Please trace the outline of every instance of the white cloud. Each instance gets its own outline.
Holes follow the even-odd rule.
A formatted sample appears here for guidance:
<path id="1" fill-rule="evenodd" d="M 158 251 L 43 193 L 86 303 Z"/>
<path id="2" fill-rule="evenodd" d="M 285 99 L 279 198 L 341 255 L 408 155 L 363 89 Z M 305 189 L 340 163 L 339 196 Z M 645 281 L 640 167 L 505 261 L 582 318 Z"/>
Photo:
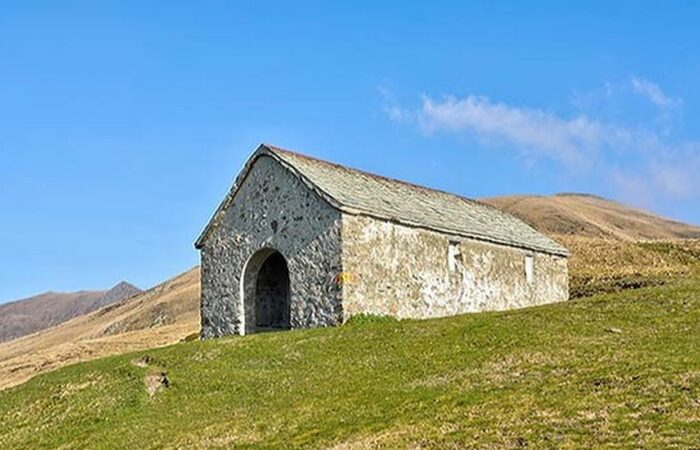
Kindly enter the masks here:
<path id="1" fill-rule="evenodd" d="M 611 168 L 608 172 L 608 179 L 612 184 L 622 198 L 626 201 L 639 206 L 648 208 L 652 207 L 654 193 L 647 179 L 647 174 L 641 174 L 634 170 L 623 170 L 619 168 Z"/>
<path id="2" fill-rule="evenodd" d="M 486 97 L 470 95 L 464 98 L 446 97 L 440 100 L 424 96 L 421 109 L 416 115 L 423 130 L 429 133 L 439 132 L 466 133 L 473 135 L 488 143 L 512 146 L 529 155 L 538 156 L 561 162 L 573 167 L 588 166 L 592 159 L 596 159 L 598 153 L 606 148 L 635 146 L 646 147 L 654 144 L 654 137 L 643 132 L 614 126 L 582 115 L 566 118 L 545 110 L 513 106 L 503 103 L 494 102 Z"/>
<path id="3" fill-rule="evenodd" d="M 514 107 L 501 103 L 491 102 L 488 98 L 470 95 L 462 99 L 447 97 L 441 100 L 435 100 L 424 96 L 422 108 L 419 114 L 420 122 L 424 129 L 429 132 L 443 131 L 456 132 L 467 131 L 473 133 L 481 139 L 519 146 L 523 150 L 536 153 L 572 164 L 581 164 L 585 159 L 585 154 L 594 149 L 601 137 L 602 131 L 600 125 L 583 117 L 566 120 L 555 115 L 541 110 Z"/>
<path id="4" fill-rule="evenodd" d="M 588 176 L 615 188 L 628 199 L 645 206 L 666 199 L 700 198 L 700 144 L 675 140 L 667 134 L 648 126 L 638 125 L 625 125 L 581 114 L 568 117 L 541 109 L 512 105 L 476 95 L 468 95 L 461 98 L 450 96 L 438 98 L 423 96 L 421 106 L 412 110 L 404 109 L 393 103 L 385 109 L 389 118 L 397 122 L 414 124 L 427 134 L 444 133 L 475 138 L 486 147 L 496 147 L 525 156 L 528 163 L 547 160 L 580 176 Z M 679 100 L 669 98 L 654 84 L 635 78 L 637 89 L 642 90 L 654 104 L 666 107 L 678 104 Z"/>
<path id="5" fill-rule="evenodd" d="M 396 106 L 392 105 L 385 105 L 385 111 L 392 121 L 403 122 L 409 120 L 409 116 L 406 111 Z"/>
<path id="6" fill-rule="evenodd" d="M 390 89 L 382 85 L 376 87 L 382 98 L 383 104 L 383 109 L 386 114 L 392 121 L 399 122 L 407 122 L 411 120 L 412 116 L 411 112 L 400 107 L 399 107 L 393 94 Z"/>
<path id="7" fill-rule="evenodd" d="M 608 168 L 608 177 L 614 186 L 625 199 L 633 203 L 649 207 L 668 200 L 675 201 L 686 201 L 700 199 L 700 181 L 696 175 L 700 169 L 700 159 L 684 161 L 680 157 L 672 161 L 663 162 L 653 161 L 647 161 L 643 164 L 634 167 L 622 168 Z"/>
<path id="8" fill-rule="evenodd" d="M 700 164 L 700 145 L 689 144 L 687 150 L 671 154 L 663 160 L 659 161 L 655 161 L 650 164 L 650 170 L 653 177 L 653 185 L 659 187 L 664 194 L 672 198 L 683 199 L 688 199 L 696 197 L 700 197 Z"/>
<path id="9" fill-rule="evenodd" d="M 631 81 L 632 87 L 635 93 L 644 97 L 656 106 L 662 109 L 665 109 L 678 107 L 683 103 L 680 99 L 671 97 L 664 92 L 658 84 L 642 78 L 633 77 Z"/>

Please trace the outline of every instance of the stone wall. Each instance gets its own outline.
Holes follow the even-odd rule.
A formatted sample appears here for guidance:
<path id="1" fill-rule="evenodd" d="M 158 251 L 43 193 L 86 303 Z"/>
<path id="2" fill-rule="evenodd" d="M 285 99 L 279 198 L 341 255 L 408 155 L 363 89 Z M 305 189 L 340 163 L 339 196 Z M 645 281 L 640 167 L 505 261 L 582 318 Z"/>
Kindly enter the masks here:
<path id="1" fill-rule="evenodd" d="M 343 215 L 342 236 L 343 241 L 342 272 L 344 320 L 357 313 L 386 314 L 404 318 L 427 318 L 490 310 L 503 310 L 568 300 L 568 275 L 566 258 L 451 236 L 361 216 Z M 530 283 L 525 277 L 525 255 L 532 255 L 534 259 L 534 270 Z"/>
<path id="2" fill-rule="evenodd" d="M 254 164 L 218 225 L 208 235 L 201 250 L 202 275 L 201 296 L 202 337 L 207 338 L 252 331 L 251 320 L 244 320 L 255 308 L 242 300 L 244 268 L 249 261 L 262 264 L 264 258 L 253 257 L 274 249 L 279 251 L 287 261 L 290 279 L 291 328 L 335 325 L 342 321 L 341 288 L 336 279 L 341 270 L 341 215 L 270 156 L 261 156 Z"/>
<path id="3" fill-rule="evenodd" d="M 202 267 L 201 300 L 202 338 L 255 332 L 255 317 L 268 311 L 256 311 L 255 296 L 258 273 L 267 259 L 278 252 L 285 258 L 289 272 L 289 325 L 293 328 L 337 325 L 358 313 L 387 314 L 403 318 L 427 318 L 490 310 L 503 310 L 568 300 L 567 259 L 562 257 L 453 236 L 367 217 L 340 213 L 272 157 L 263 155 L 255 161 L 228 208 L 222 213 L 202 244 L 201 253 Z M 285 325 L 287 316 L 274 312 L 283 319 L 268 320 L 270 326 Z M 534 262 L 531 277 L 526 276 L 527 256 Z M 275 306 L 269 304 L 270 314 Z"/>

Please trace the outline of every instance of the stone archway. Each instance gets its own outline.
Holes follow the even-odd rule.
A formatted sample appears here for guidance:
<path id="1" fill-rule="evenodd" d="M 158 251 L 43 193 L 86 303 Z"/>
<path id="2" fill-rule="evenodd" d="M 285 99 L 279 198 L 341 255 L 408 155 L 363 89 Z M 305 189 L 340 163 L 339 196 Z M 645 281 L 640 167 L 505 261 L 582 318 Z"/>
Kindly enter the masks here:
<path id="1" fill-rule="evenodd" d="M 248 334 L 258 332 L 290 329 L 290 282 L 288 265 L 283 255 L 274 249 L 266 248 L 258 251 L 250 258 L 244 270 L 242 290 L 243 298 L 243 305 L 241 334 Z"/>

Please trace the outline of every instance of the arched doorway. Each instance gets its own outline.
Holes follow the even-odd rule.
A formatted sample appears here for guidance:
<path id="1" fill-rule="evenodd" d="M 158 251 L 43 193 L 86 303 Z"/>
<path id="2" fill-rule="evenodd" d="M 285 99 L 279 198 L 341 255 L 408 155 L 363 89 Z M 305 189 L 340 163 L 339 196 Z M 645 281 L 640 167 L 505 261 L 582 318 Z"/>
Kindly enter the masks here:
<path id="1" fill-rule="evenodd" d="M 274 252 L 264 261 L 257 275 L 255 305 L 256 309 L 255 320 L 256 329 L 259 331 L 290 328 L 289 287 L 289 274 L 286 261 L 279 252 Z"/>
<path id="2" fill-rule="evenodd" d="M 261 249 L 252 256 L 246 265 L 244 272 L 243 294 L 244 298 L 243 324 L 244 334 L 267 331 L 290 329 L 290 283 L 288 265 L 283 255 L 274 249 Z"/>

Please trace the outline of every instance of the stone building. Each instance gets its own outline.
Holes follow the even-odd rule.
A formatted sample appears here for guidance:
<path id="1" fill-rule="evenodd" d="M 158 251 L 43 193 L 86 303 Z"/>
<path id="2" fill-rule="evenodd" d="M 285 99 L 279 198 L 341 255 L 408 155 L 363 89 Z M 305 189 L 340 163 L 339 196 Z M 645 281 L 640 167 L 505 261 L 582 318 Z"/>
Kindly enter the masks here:
<path id="1" fill-rule="evenodd" d="M 374 175 L 262 144 L 251 156 L 195 245 L 201 252 L 201 310 L 203 338 L 268 330 L 338 325 L 359 312 L 403 318 L 428 318 L 490 310 L 503 310 L 568 300 L 567 250 L 514 217 L 485 204 L 448 193 Z"/>

